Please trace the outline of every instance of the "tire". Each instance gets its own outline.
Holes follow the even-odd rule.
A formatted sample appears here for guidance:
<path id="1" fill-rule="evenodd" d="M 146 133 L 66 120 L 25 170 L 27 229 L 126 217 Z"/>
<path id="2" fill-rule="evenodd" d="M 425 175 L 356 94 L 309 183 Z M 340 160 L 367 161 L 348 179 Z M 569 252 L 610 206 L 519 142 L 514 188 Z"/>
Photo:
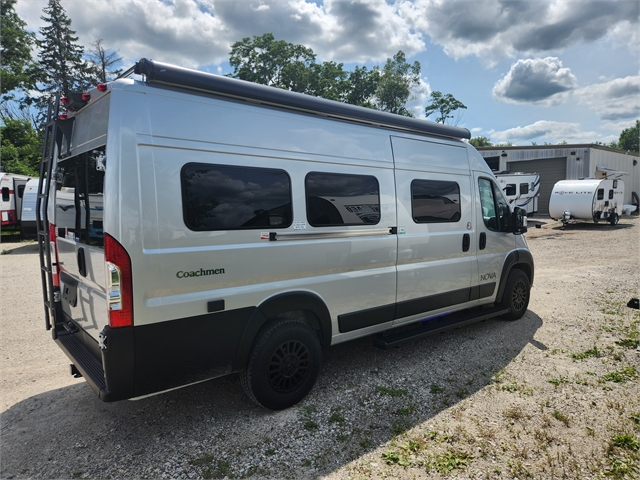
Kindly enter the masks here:
<path id="1" fill-rule="evenodd" d="M 530 297 L 530 282 L 528 276 L 522 270 L 516 269 L 512 269 L 508 275 L 502 300 L 501 305 L 510 311 L 503 316 L 510 320 L 516 320 L 522 317 L 525 313 L 527 309 Z"/>
<path id="2" fill-rule="evenodd" d="M 279 410 L 291 407 L 301 401 L 311 390 L 315 383 L 319 373 L 322 354 L 319 340 L 314 331 L 305 323 L 295 320 L 286 320 L 271 325 L 259 336 L 251 353 L 247 368 L 240 376 L 242 386 L 249 398 L 259 405 L 272 410 Z"/>
<path id="3" fill-rule="evenodd" d="M 611 216 L 609 222 L 610 220 L 610 224 L 613 226 L 617 225 L 619 221 L 619 217 L 617 213 Z"/>

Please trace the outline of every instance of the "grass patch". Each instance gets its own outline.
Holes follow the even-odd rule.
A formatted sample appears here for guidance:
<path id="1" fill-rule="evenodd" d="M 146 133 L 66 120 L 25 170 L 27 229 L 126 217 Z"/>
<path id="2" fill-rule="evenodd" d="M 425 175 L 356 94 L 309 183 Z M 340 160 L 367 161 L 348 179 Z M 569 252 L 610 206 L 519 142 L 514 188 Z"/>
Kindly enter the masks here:
<path id="1" fill-rule="evenodd" d="M 549 380 L 546 382 L 553 384 L 556 388 L 560 386 L 562 384 L 568 384 L 569 382 L 569 380 L 564 378 L 553 378 Z"/>
<path id="2" fill-rule="evenodd" d="M 617 383 L 624 383 L 630 380 L 634 380 L 638 378 L 638 374 L 636 370 L 635 366 L 631 365 L 623 368 L 620 370 L 612 372 L 601 377 L 606 381 Z"/>
<path id="3" fill-rule="evenodd" d="M 388 395 L 392 397 L 396 397 L 407 396 L 409 392 L 405 389 L 395 389 L 382 386 L 375 387 L 377 392 L 384 395 Z"/>
<path id="4" fill-rule="evenodd" d="M 603 356 L 603 354 L 601 350 L 599 350 L 595 345 L 593 348 L 580 353 L 576 353 L 571 355 L 571 358 L 575 360 L 583 360 L 589 358 L 599 358 Z"/>
<path id="5" fill-rule="evenodd" d="M 560 421 L 565 424 L 565 426 L 569 427 L 569 418 L 558 410 L 553 410 L 555 411 L 551 414 L 556 420 Z"/>
<path id="6" fill-rule="evenodd" d="M 616 447 L 632 451 L 638 451 L 640 448 L 640 443 L 636 437 L 631 435 L 625 434 L 617 435 L 611 438 L 611 444 Z"/>
<path id="7" fill-rule="evenodd" d="M 517 406 L 514 407 L 510 408 L 503 411 L 503 416 L 506 418 L 514 420 L 519 420 L 529 418 L 531 417 L 523 411 L 521 407 Z"/>
<path id="8" fill-rule="evenodd" d="M 444 392 L 444 388 L 441 387 L 436 384 L 432 384 L 430 387 L 430 393 L 434 395 L 437 394 L 443 393 Z"/>
<path id="9" fill-rule="evenodd" d="M 448 474 L 457 470 L 463 470 L 467 468 L 471 462 L 473 458 L 470 454 L 462 451 L 450 450 L 442 454 L 437 454 L 428 462 L 427 469 L 430 470 L 434 470 L 439 473 L 444 474 Z"/>

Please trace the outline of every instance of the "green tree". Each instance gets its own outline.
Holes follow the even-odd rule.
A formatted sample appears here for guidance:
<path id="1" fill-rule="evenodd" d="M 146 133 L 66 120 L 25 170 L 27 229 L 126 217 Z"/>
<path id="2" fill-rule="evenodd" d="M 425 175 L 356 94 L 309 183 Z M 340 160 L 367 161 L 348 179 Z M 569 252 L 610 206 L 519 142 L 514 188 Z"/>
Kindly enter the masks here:
<path id="1" fill-rule="evenodd" d="M 377 66 L 374 70 L 377 75 L 377 82 L 374 102 L 377 109 L 396 114 L 413 117 L 412 113 L 406 109 L 406 102 L 411 99 L 411 89 L 419 84 L 421 67 L 419 62 L 415 61 L 412 65 L 407 62 L 404 52 L 398 51 L 391 59 L 387 59 L 385 66 L 380 70 Z"/>
<path id="2" fill-rule="evenodd" d="M 474 137 L 469 140 L 469 143 L 476 148 L 483 147 L 489 147 L 493 146 L 493 144 L 490 140 L 489 138 L 482 136 L 477 136 L 479 137 Z"/>
<path id="3" fill-rule="evenodd" d="M 25 119 L 3 119 L 4 124 L 0 128 L 0 133 L 2 153 L 2 168 L 7 172 L 34 176 L 38 176 L 42 146 L 41 141 L 31 122 Z"/>
<path id="4" fill-rule="evenodd" d="M 37 42 L 40 49 L 39 56 L 39 66 L 41 73 L 41 85 L 40 90 L 44 95 L 37 100 L 40 107 L 44 107 L 58 92 L 66 96 L 72 91 L 84 91 L 99 82 L 95 70 L 87 62 L 83 60 L 84 48 L 77 43 L 78 39 L 71 27 L 71 21 L 67 16 L 59 0 L 49 0 L 47 6 L 42 11 L 46 14 L 40 18 L 46 22 L 46 26 L 39 28 L 42 39 Z"/>
<path id="5" fill-rule="evenodd" d="M 12 97 L 6 95 L 16 89 L 29 89 L 34 87 L 35 76 L 33 70 L 34 65 L 31 53 L 31 48 L 35 41 L 34 36 L 25 30 L 26 24 L 17 14 L 14 9 L 17 0 L 0 0 L 0 20 L 1 24 L 0 37 L 0 53 L 2 60 L 0 67 L 0 93 L 5 101 Z"/>
<path id="6" fill-rule="evenodd" d="M 618 147 L 619 149 L 638 153 L 640 152 L 639 146 L 640 124 L 640 120 L 636 120 L 635 125 L 623 130 L 619 136 Z"/>
<path id="7" fill-rule="evenodd" d="M 445 124 L 449 118 L 454 118 L 454 116 L 449 114 L 460 109 L 466 109 L 467 107 L 461 102 L 456 99 L 450 94 L 443 95 L 440 91 L 433 91 L 430 96 L 430 104 L 425 109 L 425 115 L 428 117 L 434 113 L 436 113 L 440 116 L 436 118 L 436 122 Z"/>
<path id="8" fill-rule="evenodd" d="M 346 95 L 343 101 L 350 104 L 376 109 L 376 107 L 373 101 L 374 96 L 378 87 L 378 83 L 379 77 L 377 69 L 372 70 L 368 70 L 366 66 L 361 67 L 356 66 L 353 71 L 349 72 L 347 83 L 347 90 Z"/>
<path id="9" fill-rule="evenodd" d="M 272 33 L 266 33 L 260 36 L 247 37 L 233 44 L 230 54 L 229 63 L 234 69 L 232 77 L 257 83 L 304 93 L 308 90 L 311 83 L 311 65 L 315 63 L 315 55 L 313 51 L 306 47 L 289 43 L 283 40 L 275 40 Z"/>

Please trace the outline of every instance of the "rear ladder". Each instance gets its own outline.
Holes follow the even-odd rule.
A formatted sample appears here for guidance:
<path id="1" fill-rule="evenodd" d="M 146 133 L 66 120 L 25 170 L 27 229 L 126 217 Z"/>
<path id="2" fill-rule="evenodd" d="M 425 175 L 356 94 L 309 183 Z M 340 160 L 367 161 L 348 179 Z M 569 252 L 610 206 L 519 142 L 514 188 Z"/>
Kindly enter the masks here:
<path id="1" fill-rule="evenodd" d="M 58 288 L 54 287 L 53 277 L 54 269 L 58 267 L 55 263 L 55 251 L 51 242 L 55 242 L 55 238 L 50 238 L 48 211 L 49 192 L 51 187 L 56 138 L 59 134 L 57 130 L 57 120 L 59 108 L 59 95 L 53 105 L 49 104 L 47 114 L 42 159 L 40 165 L 40 173 L 36 206 L 36 218 L 37 238 L 39 249 L 42 288 L 45 312 L 45 329 L 50 330 L 55 322 L 55 302 L 60 300 Z M 54 329 L 53 333 L 54 339 L 56 334 Z"/>

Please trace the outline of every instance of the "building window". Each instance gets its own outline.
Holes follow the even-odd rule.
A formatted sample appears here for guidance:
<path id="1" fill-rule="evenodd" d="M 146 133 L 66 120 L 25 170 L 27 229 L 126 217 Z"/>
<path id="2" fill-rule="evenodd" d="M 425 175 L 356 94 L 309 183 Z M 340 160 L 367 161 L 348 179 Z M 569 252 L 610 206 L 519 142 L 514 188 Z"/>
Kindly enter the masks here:
<path id="1" fill-rule="evenodd" d="M 307 175 L 305 182 L 307 217 L 309 224 L 315 227 L 336 226 L 374 225 L 380 222 L 380 206 L 379 185 L 377 179 L 373 176 L 337 174 L 332 173 L 312 172 Z"/>
<path id="2" fill-rule="evenodd" d="M 520 195 L 525 195 L 529 193 L 529 184 L 527 183 L 521 183 L 520 186 Z"/>
<path id="3" fill-rule="evenodd" d="M 459 186 L 456 182 L 425 180 L 414 180 L 411 185 L 412 195 L 412 214 L 414 222 L 419 223 L 429 223 L 458 222 L 461 217 L 460 194 Z"/>
<path id="4" fill-rule="evenodd" d="M 236 230 L 262 228 L 286 228 L 292 224 L 291 183 L 288 175 L 284 170 L 191 163 L 185 165 L 181 171 L 183 215 L 186 226 L 191 230 L 200 231 Z"/>

